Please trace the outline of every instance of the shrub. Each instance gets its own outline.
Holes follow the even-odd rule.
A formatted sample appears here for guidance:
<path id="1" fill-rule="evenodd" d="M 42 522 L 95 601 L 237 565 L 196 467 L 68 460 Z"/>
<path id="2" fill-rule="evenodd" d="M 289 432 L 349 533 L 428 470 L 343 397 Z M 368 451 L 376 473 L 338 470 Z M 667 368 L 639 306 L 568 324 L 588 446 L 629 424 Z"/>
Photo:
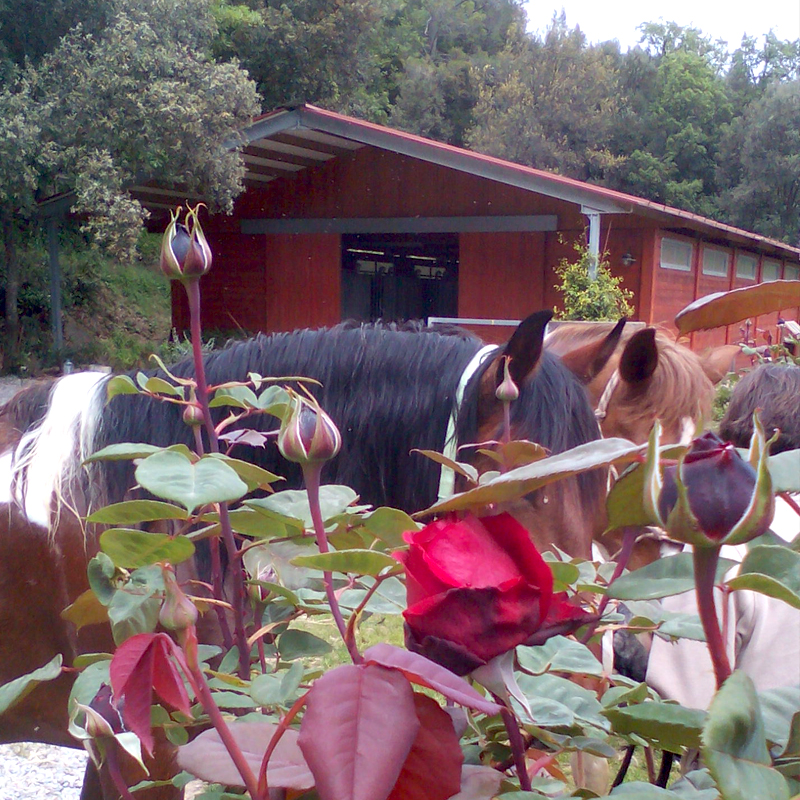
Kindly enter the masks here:
<path id="1" fill-rule="evenodd" d="M 625 316 L 630 318 L 635 313 L 630 303 L 634 293 L 620 286 L 622 279 L 611 274 L 607 252 L 602 255 L 598 264 L 594 280 L 590 277 L 589 272 L 592 258 L 587 245 L 575 244 L 575 251 L 578 259 L 572 262 L 565 258 L 561 260 L 555 270 L 561 282 L 555 286 L 562 294 L 562 307 L 554 309 L 556 319 L 573 320 L 613 321 Z"/>

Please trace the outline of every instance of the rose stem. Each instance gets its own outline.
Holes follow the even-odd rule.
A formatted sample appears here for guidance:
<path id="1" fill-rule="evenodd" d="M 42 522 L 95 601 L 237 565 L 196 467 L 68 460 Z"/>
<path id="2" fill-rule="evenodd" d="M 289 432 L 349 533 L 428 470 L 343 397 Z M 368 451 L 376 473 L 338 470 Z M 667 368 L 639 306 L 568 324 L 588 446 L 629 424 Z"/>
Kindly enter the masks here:
<path id="1" fill-rule="evenodd" d="M 615 567 L 615 569 L 608 583 L 608 588 L 612 585 L 614 581 L 618 579 L 627 566 L 640 529 L 633 527 L 628 527 L 623 529 L 623 541 Z M 587 644 L 592 637 L 601 619 L 610 600 L 610 596 L 606 593 L 602 598 L 598 606 L 597 614 L 598 618 L 596 622 L 590 625 L 579 641 L 583 644 Z"/>
<path id="2" fill-rule="evenodd" d="M 322 464 L 309 464 L 302 467 L 308 496 L 311 515 L 314 527 L 319 551 L 324 554 L 330 551 L 322 517 L 319 499 L 321 468 Z M 334 591 L 332 573 L 324 570 L 323 577 L 327 596 L 333 617 L 353 663 L 358 664 L 362 662 L 362 658 L 357 648 L 354 638 L 348 636 L 347 627 L 345 623 Z"/>
<path id="3" fill-rule="evenodd" d="M 525 758 L 525 745 L 515 717 L 505 705 L 501 699 L 496 696 L 493 698 L 501 707 L 501 716 L 505 725 L 509 738 L 509 743 L 511 748 L 515 766 L 520 785 L 520 790 L 524 792 L 531 792 L 531 786 L 530 778 L 527 769 Z"/>
<path id="4" fill-rule="evenodd" d="M 236 545 L 229 517 L 227 503 L 219 503 L 220 524 L 224 541 L 233 575 L 232 605 L 234 610 L 235 637 L 239 652 L 239 677 L 245 680 L 249 677 L 250 655 L 244 623 L 245 609 L 245 588 Z M 201 407 L 211 452 L 219 452 L 219 445 L 210 410 L 202 347 L 200 303 L 200 277 L 184 281 L 190 315 L 192 347 L 194 361 L 197 399 Z"/>
<path id="5" fill-rule="evenodd" d="M 693 551 L 694 571 L 698 609 L 711 657 L 718 690 L 731 673 L 731 669 L 719 623 L 714 598 L 714 587 L 720 548 L 716 547 L 695 547 Z"/>

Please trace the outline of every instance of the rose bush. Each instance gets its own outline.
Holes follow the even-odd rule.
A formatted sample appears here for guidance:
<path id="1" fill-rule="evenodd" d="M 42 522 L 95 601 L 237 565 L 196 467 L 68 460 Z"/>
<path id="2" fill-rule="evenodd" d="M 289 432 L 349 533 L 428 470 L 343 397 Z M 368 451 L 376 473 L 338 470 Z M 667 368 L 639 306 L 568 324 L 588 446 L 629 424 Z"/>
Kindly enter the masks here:
<path id="1" fill-rule="evenodd" d="M 393 554 L 405 566 L 408 608 L 403 612 L 406 624 L 406 643 L 409 649 L 424 655 L 463 676 L 528 639 L 542 626 L 553 606 L 553 574 L 535 547 L 526 530 L 508 513 L 480 518 L 470 515 L 460 519 L 439 519 L 421 530 L 404 533 L 410 548 Z"/>

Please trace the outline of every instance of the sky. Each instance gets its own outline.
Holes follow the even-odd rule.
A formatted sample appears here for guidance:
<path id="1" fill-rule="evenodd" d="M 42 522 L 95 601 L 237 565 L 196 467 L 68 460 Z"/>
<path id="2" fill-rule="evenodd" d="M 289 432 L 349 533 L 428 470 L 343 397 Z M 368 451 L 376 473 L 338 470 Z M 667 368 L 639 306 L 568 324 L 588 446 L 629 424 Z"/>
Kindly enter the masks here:
<path id="1" fill-rule="evenodd" d="M 692 26 L 698 28 L 711 38 L 727 40 L 729 53 L 739 46 L 743 34 L 761 37 L 771 29 L 781 39 L 794 40 L 800 38 L 800 0 L 674 0 L 659 5 L 633 0 L 525 0 L 529 31 L 545 31 L 554 13 L 564 9 L 569 27 L 580 26 L 590 44 L 617 38 L 623 51 L 637 44 L 640 35 L 636 27 L 644 22 L 673 21 L 684 27 Z"/>

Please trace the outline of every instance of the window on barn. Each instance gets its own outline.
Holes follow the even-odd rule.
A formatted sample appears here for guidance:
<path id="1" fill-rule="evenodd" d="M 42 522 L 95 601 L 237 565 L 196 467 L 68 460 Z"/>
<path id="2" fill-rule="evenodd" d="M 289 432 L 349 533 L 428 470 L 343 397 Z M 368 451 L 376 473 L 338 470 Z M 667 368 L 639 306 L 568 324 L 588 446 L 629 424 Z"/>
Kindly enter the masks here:
<path id="1" fill-rule="evenodd" d="M 779 261 L 773 260 L 768 260 L 764 259 L 762 266 L 762 282 L 772 282 L 780 279 L 781 265 Z"/>
<path id="2" fill-rule="evenodd" d="M 798 266 L 786 265 L 784 269 L 784 278 L 787 280 L 800 280 L 800 267 Z"/>
<path id="3" fill-rule="evenodd" d="M 703 247 L 703 257 L 702 270 L 703 274 L 708 275 L 722 277 L 727 277 L 729 265 L 729 252 L 720 249 L 708 247 Z"/>
<path id="4" fill-rule="evenodd" d="M 661 241 L 661 257 L 660 262 L 662 268 L 690 272 L 692 269 L 693 252 L 694 248 L 692 243 L 684 240 L 675 239 L 664 237 Z"/>
<path id="5" fill-rule="evenodd" d="M 457 286 L 459 255 L 457 234 L 360 234 L 342 236 L 342 318 L 364 321 L 401 321 L 426 318 L 430 316 L 457 316 Z"/>
<path id="6" fill-rule="evenodd" d="M 757 257 L 751 254 L 739 253 L 736 258 L 736 277 L 739 278 L 755 280 L 757 273 L 757 265 L 758 261 Z"/>

